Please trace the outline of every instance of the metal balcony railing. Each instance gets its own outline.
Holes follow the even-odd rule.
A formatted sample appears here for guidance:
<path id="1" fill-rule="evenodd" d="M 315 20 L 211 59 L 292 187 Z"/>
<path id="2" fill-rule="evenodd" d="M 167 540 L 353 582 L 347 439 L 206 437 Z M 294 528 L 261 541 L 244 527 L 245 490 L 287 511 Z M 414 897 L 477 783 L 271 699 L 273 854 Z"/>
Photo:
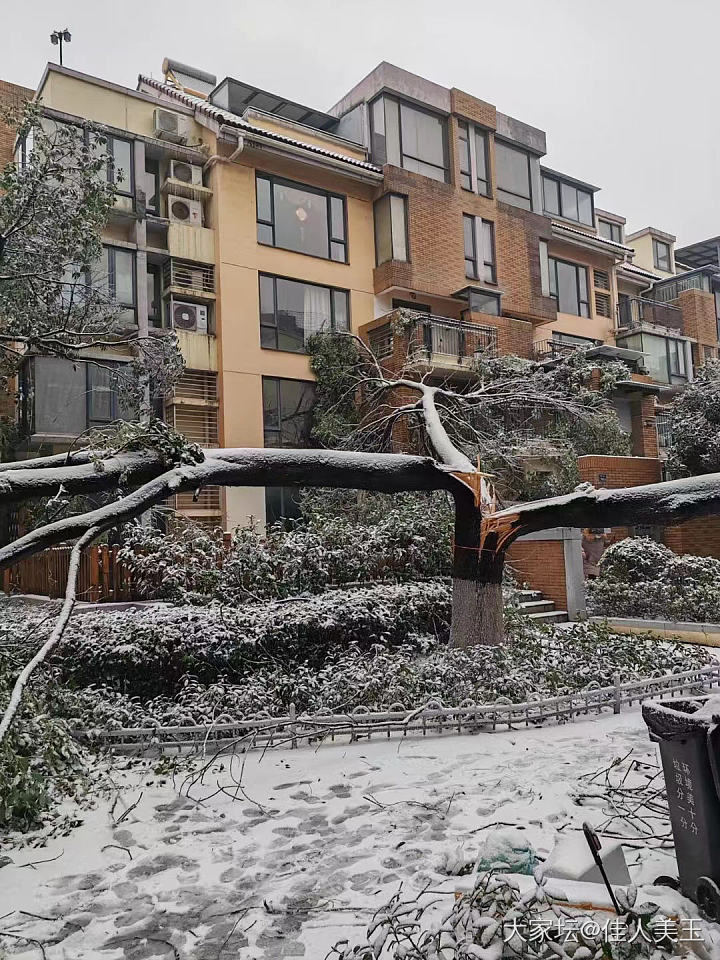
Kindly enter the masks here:
<path id="1" fill-rule="evenodd" d="M 551 338 L 533 344 L 533 358 L 540 361 L 563 358 L 573 354 L 578 350 L 589 349 L 593 347 L 602 345 L 602 341 L 596 340 L 588 340 L 587 343 L 573 343 Z"/>
<path id="2" fill-rule="evenodd" d="M 669 413 L 658 412 L 656 415 L 656 425 L 658 437 L 658 445 L 661 450 L 666 450 L 672 446 L 672 432 L 671 419 Z"/>
<path id="3" fill-rule="evenodd" d="M 492 357 L 497 356 L 497 328 L 425 314 L 418 314 L 413 326 L 410 342 L 410 355 L 412 360 L 438 363 L 443 362 L 464 367 L 470 367 L 474 359 L 481 356 Z"/>
<path id="4" fill-rule="evenodd" d="M 683 324 L 682 311 L 672 304 L 643 298 L 629 298 L 622 298 L 618 304 L 618 327 L 626 329 L 639 328 L 643 323 L 661 326 L 679 333 L 683 333 Z"/>
<path id="5" fill-rule="evenodd" d="M 170 259 L 164 263 L 163 272 L 163 286 L 165 290 L 173 288 L 185 291 L 189 294 L 214 294 L 215 290 L 214 277 L 214 266 L 174 259 Z"/>

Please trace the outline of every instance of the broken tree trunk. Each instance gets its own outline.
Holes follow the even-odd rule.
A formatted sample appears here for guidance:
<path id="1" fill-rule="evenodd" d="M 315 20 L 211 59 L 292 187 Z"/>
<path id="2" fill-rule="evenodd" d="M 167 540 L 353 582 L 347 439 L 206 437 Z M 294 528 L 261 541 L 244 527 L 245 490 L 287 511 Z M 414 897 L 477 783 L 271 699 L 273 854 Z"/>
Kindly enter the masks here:
<path id="1" fill-rule="evenodd" d="M 482 510 L 476 503 L 476 499 L 469 489 L 454 491 L 455 509 L 455 520 L 453 558 L 453 584 L 450 644 L 453 648 L 464 649 L 479 644 L 501 644 L 504 640 L 504 625 L 502 583 L 505 553 L 498 546 L 499 541 L 497 532 L 486 533 L 483 528 Z"/>

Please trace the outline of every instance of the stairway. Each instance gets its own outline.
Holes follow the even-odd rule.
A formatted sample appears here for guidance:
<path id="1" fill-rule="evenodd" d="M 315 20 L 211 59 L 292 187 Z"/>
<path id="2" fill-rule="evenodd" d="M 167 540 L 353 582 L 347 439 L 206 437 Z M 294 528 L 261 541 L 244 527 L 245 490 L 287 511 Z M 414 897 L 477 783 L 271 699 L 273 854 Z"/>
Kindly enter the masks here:
<path id="1" fill-rule="evenodd" d="M 557 610 L 554 601 L 546 599 L 540 591 L 524 589 L 519 591 L 520 595 L 520 611 L 529 618 L 537 622 L 555 624 L 568 622 L 569 618 L 566 610 Z"/>

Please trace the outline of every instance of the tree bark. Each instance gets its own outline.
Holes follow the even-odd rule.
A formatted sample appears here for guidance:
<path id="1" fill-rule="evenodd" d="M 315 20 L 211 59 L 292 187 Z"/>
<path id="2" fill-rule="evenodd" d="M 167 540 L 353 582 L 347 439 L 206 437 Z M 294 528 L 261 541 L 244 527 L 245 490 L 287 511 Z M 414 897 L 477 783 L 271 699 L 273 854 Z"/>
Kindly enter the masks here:
<path id="1" fill-rule="evenodd" d="M 465 649 L 476 644 L 501 644 L 504 640 L 504 626 L 502 584 L 504 561 L 504 551 L 496 549 L 497 535 L 491 532 L 482 542 L 482 511 L 476 507 L 472 492 L 464 489 L 454 493 L 455 505 L 455 522 L 453 564 L 453 584 L 450 647 Z"/>

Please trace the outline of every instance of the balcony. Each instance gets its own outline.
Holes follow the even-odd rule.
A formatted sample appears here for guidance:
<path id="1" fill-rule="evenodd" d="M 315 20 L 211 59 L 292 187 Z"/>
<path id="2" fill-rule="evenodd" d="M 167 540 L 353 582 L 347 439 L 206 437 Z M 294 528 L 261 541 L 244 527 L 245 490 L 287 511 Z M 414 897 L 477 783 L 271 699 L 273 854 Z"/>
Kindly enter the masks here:
<path id="1" fill-rule="evenodd" d="M 682 311 L 670 303 L 636 297 L 621 298 L 618 304 L 618 327 L 624 331 L 639 329 L 645 324 L 663 327 L 679 334 L 683 334 L 683 324 Z"/>
<path id="2" fill-rule="evenodd" d="M 408 360 L 413 365 L 451 373 L 462 371 L 470 372 L 475 361 L 481 357 L 491 358 L 498 356 L 497 328 L 453 319 L 418 313 L 414 318 L 408 340 Z"/>

